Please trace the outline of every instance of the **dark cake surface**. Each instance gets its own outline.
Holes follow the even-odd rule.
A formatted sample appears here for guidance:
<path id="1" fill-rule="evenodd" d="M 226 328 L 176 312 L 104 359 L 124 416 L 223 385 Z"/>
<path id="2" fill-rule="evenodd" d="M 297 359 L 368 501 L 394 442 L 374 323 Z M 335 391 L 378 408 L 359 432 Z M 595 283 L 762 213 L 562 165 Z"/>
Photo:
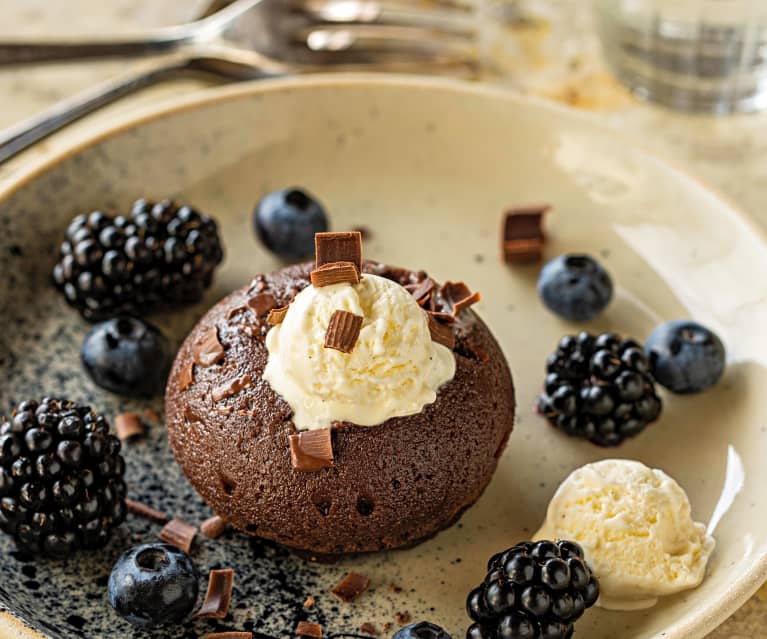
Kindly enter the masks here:
<path id="1" fill-rule="evenodd" d="M 167 428 L 172 449 L 186 476 L 213 510 L 241 530 L 294 547 L 318 553 L 366 552 L 412 545 L 451 525 L 480 495 L 489 482 L 514 423 L 514 392 L 510 372 L 500 349 L 487 327 L 472 310 L 463 310 L 454 326 L 456 375 L 440 389 L 436 401 L 417 415 L 393 418 L 371 428 L 341 422 L 333 426 L 334 467 L 314 472 L 299 472 L 291 465 L 289 437 L 295 433 L 290 406 L 261 378 L 269 355 L 263 342 L 270 325 L 247 304 L 257 295 L 271 294 L 279 306 L 287 305 L 297 292 L 308 286 L 312 264 L 306 263 L 256 278 L 251 284 L 220 301 L 202 319 L 183 343 L 170 376 L 166 396 Z M 407 284 L 418 284 L 427 274 L 367 262 L 364 270 Z M 215 335 L 221 348 L 209 340 Z"/>

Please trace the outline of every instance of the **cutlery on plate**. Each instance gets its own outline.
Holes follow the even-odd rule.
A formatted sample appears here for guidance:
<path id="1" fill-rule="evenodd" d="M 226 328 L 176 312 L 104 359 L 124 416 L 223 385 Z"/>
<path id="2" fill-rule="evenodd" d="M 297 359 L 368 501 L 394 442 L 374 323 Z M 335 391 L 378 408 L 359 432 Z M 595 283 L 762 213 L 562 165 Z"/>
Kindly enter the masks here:
<path id="1" fill-rule="evenodd" d="M 476 44 L 476 15 L 471 6 L 455 0 L 394 1 L 343 0 L 214 0 L 199 20 L 185 25 L 163 28 L 148 34 L 112 40 L 25 42 L 0 42 L 0 64 L 63 61 L 92 57 L 155 55 L 151 60 L 121 76 L 62 101 L 47 110 L 0 132 L 0 162 L 4 161 L 66 125 L 129 93 L 172 77 L 185 75 L 204 76 L 229 82 L 329 70 L 368 70 L 473 75 L 479 68 L 479 53 Z"/>

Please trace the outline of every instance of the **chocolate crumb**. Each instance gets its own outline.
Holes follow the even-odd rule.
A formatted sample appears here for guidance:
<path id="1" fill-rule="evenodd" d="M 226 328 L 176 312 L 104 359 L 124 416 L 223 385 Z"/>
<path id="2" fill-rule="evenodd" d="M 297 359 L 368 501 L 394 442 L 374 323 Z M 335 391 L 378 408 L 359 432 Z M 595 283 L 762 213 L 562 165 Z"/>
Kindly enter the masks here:
<path id="1" fill-rule="evenodd" d="M 194 361 L 188 361 L 183 367 L 180 372 L 179 377 L 179 391 L 183 391 L 193 385 L 194 381 Z"/>
<path id="2" fill-rule="evenodd" d="M 207 592 L 203 603 L 200 609 L 194 615 L 195 618 L 208 618 L 221 619 L 225 618 L 228 613 L 230 606 L 232 594 L 234 577 L 234 569 L 229 569 L 211 570 L 208 585 Z"/>
<path id="3" fill-rule="evenodd" d="M 541 261 L 542 257 L 542 251 L 545 239 L 542 229 L 543 217 L 550 209 L 550 205 L 543 204 L 515 207 L 505 212 L 502 242 L 502 249 L 504 260 L 510 264 Z"/>
<path id="4" fill-rule="evenodd" d="M 223 359 L 224 355 L 224 349 L 218 338 L 218 332 L 216 327 L 212 327 L 204 333 L 202 337 L 195 346 L 194 355 L 194 362 L 203 367 L 209 367 L 217 363 Z"/>
<path id="5" fill-rule="evenodd" d="M 362 239 L 360 231 L 354 232 L 339 232 L 319 233 L 315 234 L 316 268 L 319 268 L 326 264 L 334 262 L 351 262 L 360 273 L 362 269 Z"/>
<path id="6" fill-rule="evenodd" d="M 398 624 L 404 625 L 410 622 L 411 618 L 409 611 L 403 611 L 395 613 L 395 619 Z"/>
<path id="7" fill-rule="evenodd" d="M 200 530 L 202 534 L 211 539 L 218 539 L 224 532 L 227 525 L 226 521 L 222 518 L 216 515 L 204 521 L 200 526 Z"/>
<path id="8" fill-rule="evenodd" d="M 344 310 L 336 310 L 333 315 L 328 326 L 325 338 L 324 347 L 336 350 L 346 354 L 352 353 L 360 334 L 364 318 Z"/>
<path id="9" fill-rule="evenodd" d="M 154 425 L 160 422 L 161 417 L 155 410 L 149 407 L 143 409 L 142 414 L 145 420 Z"/>
<path id="10" fill-rule="evenodd" d="M 279 308 L 273 309 L 268 313 L 267 320 L 268 324 L 276 325 L 282 323 L 288 311 L 289 306 Z"/>
<path id="11" fill-rule="evenodd" d="M 139 415 L 132 412 L 118 414 L 115 418 L 115 428 L 117 436 L 121 441 L 126 441 L 130 439 L 142 437 L 145 433 L 145 427 Z"/>
<path id="12" fill-rule="evenodd" d="M 125 502 L 127 510 L 132 513 L 158 523 L 166 523 L 168 520 L 168 515 L 162 512 L 135 500 L 125 499 Z"/>
<path id="13" fill-rule="evenodd" d="M 242 376 L 229 381 L 213 389 L 211 393 L 211 396 L 214 402 L 218 402 L 224 399 L 235 395 L 245 389 L 250 387 L 252 380 L 250 374 L 246 374 Z"/>
<path id="14" fill-rule="evenodd" d="M 260 293 L 247 300 L 247 305 L 255 314 L 259 318 L 261 318 L 270 311 L 278 307 L 277 301 L 272 294 L 266 293 Z"/>
<path id="15" fill-rule="evenodd" d="M 306 599 L 303 605 L 304 610 L 305 609 L 310 609 L 315 605 L 316 601 L 314 597 L 310 595 Z"/>
<path id="16" fill-rule="evenodd" d="M 360 280 L 360 273 L 355 265 L 350 262 L 332 262 L 324 265 L 314 270 L 310 273 L 310 277 L 312 285 L 317 288 L 343 283 L 358 284 Z"/>
<path id="17" fill-rule="evenodd" d="M 427 312 L 428 320 L 428 326 L 432 340 L 435 342 L 444 346 L 451 350 L 455 349 L 455 335 L 450 327 L 437 319 L 432 312 Z"/>
<path id="18" fill-rule="evenodd" d="M 353 603 L 368 587 L 370 582 L 369 578 L 365 575 L 353 572 L 349 572 L 344 579 L 331 589 L 331 592 L 336 598 L 345 603 Z"/>
<path id="19" fill-rule="evenodd" d="M 368 634 L 376 636 L 380 634 L 374 625 L 368 622 L 364 622 L 359 628 L 359 631 Z"/>
<path id="20" fill-rule="evenodd" d="M 321 639 L 322 635 L 322 627 L 318 624 L 304 621 L 300 621 L 297 626 L 295 632 L 296 635 L 302 637 L 308 637 L 312 639 Z"/>
<path id="21" fill-rule="evenodd" d="M 334 457 L 332 445 L 332 437 L 330 429 L 320 429 L 301 432 L 290 436 L 290 446 L 292 467 L 299 472 L 316 472 L 324 468 L 334 467 Z"/>
<path id="22" fill-rule="evenodd" d="M 192 543 L 197 532 L 197 528 L 187 523 L 180 519 L 175 518 L 165 525 L 158 535 L 161 540 L 169 544 L 177 547 L 187 553 L 191 550 Z"/>

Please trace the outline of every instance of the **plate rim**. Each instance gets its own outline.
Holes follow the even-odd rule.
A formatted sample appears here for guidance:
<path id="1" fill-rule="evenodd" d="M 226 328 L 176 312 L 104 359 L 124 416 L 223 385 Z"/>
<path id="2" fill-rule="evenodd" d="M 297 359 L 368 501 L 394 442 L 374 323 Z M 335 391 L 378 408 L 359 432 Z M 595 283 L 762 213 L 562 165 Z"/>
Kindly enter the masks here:
<path id="1" fill-rule="evenodd" d="M 22 163 L 8 174 L 0 177 L 0 207 L 11 197 L 51 169 L 72 157 L 135 128 L 178 114 L 219 103 L 246 99 L 254 95 L 332 87 L 339 88 L 372 88 L 393 87 L 478 96 L 536 108 L 572 120 L 622 140 L 627 147 L 647 160 L 670 171 L 690 188 L 706 192 L 731 214 L 739 218 L 767 250 L 767 230 L 729 197 L 689 172 L 680 165 L 610 126 L 598 121 L 594 113 L 581 111 L 540 97 L 518 93 L 506 87 L 489 84 L 480 84 L 452 78 L 367 72 L 363 73 L 329 73 L 262 79 L 211 88 L 204 88 L 123 114 L 84 132 L 80 138 L 72 141 L 62 148 L 45 152 L 27 163 Z M 767 579 L 767 551 L 756 558 L 751 569 L 738 577 L 722 595 L 720 600 L 673 632 L 665 635 L 668 639 L 689 639 L 694 636 L 703 637 L 721 625 L 751 598 Z M 10 639 L 19 635 L 3 635 L 4 629 L 23 630 L 28 639 L 45 639 L 37 630 L 28 626 L 10 610 L 0 606 L 0 637 Z"/>

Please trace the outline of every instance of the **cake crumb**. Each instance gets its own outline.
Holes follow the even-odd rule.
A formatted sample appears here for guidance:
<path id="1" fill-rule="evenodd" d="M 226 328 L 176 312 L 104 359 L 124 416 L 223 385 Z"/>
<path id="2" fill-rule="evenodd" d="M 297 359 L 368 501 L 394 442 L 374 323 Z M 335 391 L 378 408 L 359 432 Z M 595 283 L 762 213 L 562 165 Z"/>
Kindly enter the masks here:
<path id="1" fill-rule="evenodd" d="M 394 593 L 398 593 L 402 592 L 403 589 L 399 586 L 392 582 L 390 582 L 388 587 L 389 591 Z"/>
<path id="2" fill-rule="evenodd" d="M 369 622 L 365 622 L 359 627 L 359 631 L 370 635 L 377 636 L 381 633 Z"/>
<path id="3" fill-rule="evenodd" d="M 303 605 L 304 610 L 305 609 L 311 609 L 315 604 L 315 598 L 311 595 L 306 598 L 306 599 Z"/>
<path id="4" fill-rule="evenodd" d="M 297 626 L 295 632 L 296 635 L 302 637 L 308 637 L 312 639 L 321 639 L 322 635 L 322 627 L 318 624 L 304 621 L 300 621 Z"/>
<path id="5" fill-rule="evenodd" d="M 403 611 L 395 613 L 395 619 L 398 624 L 403 625 L 408 624 L 411 619 L 411 614 L 407 611 Z"/>
<path id="6" fill-rule="evenodd" d="M 385 622 L 384 626 L 383 627 L 383 631 L 384 633 L 388 633 L 393 626 L 392 622 Z"/>

